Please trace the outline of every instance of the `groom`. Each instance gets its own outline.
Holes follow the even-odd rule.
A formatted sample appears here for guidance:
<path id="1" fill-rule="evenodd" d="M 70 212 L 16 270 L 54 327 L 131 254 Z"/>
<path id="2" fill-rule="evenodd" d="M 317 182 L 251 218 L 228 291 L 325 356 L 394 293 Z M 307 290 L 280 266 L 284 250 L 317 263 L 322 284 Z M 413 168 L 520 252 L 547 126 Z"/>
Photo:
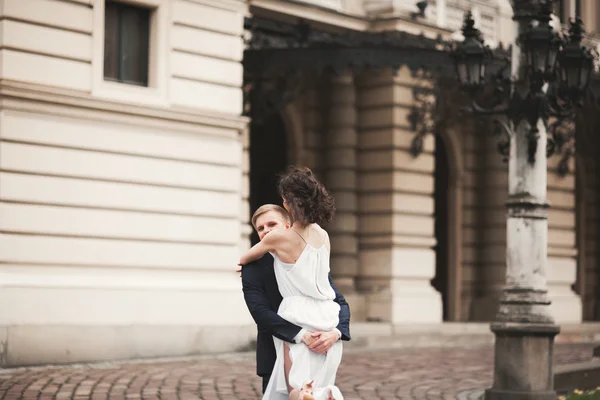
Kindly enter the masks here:
<path id="1" fill-rule="evenodd" d="M 350 309 L 342 294 L 336 289 L 329 276 L 330 283 L 336 294 L 334 301 L 340 305 L 339 323 L 335 331 L 311 333 L 300 327 L 287 321 L 278 315 L 277 311 L 282 300 L 278 287 L 273 266 L 274 259 L 268 252 L 264 257 L 247 265 L 242 268 L 242 282 L 245 301 L 258 329 L 256 358 L 257 366 L 257 374 L 263 378 L 263 394 L 267 386 L 276 360 L 276 353 L 272 336 L 291 343 L 298 343 L 303 342 L 313 351 L 325 354 L 337 340 L 350 340 L 349 326 L 350 318 Z M 267 204 L 258 208 L 252 218 L 252 223 L 261 240 L 272 230 L 276 228 L 290 229 L 291 223 L 288 213 L 282 208 L 276 205 Z"/>

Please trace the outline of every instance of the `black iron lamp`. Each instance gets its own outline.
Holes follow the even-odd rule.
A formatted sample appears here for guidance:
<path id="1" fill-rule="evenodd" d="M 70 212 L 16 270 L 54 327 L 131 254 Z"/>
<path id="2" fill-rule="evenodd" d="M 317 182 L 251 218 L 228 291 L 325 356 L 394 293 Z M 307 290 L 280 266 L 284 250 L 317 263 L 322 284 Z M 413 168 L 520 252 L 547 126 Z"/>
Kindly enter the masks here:
<path id="1" fill-rule="evenodd" d="M 542 0 L 536 10 L 523 8 L 526 0 L 522 0 L 520 17 L 533 19 L 531 25 L 519 39 L 526 58 L 526 63 L 528 92 L 505 90 L 505 86 L 519 84 L 512 81 L 504 75 L 504 70 L 510 66 L 510 60 L 506 59 L 506 65 L 494 75 L 490 77 L 495 88 L 488 105 L 484 106 L 477 102 L 475 91 L 483 89 L 486 63 L 492 58 L 492 52 L 483 42 L 480 32 L 475 28 L 471 12 L 466 13 L 463 29 L 464 41 L 456 45 L 452 54 L 461 87 L 471 95 L 471 104 L 467 109 L 478 116 L 492 119 L 505 139 L 498 146 L 506 160 L 514 127 L 523 119 L 528 119 L 530 123 L 528 158 L 530 163 L 534 163 L 539 135 L 536 124 L 540 117 L 546 125 L 547 131 L 551 136 L 548 141 L 548 156 L 557 151 L 568 154 L 560 144 L 574 138 L 573 124 L 577 107 L 581 103 L 591 78 L 598 52 L 582 44 L 584 33 L 582 20 L 578 18 L 571 23 L 568 37 L 564 40 L 550 25 L 552 10 L 552 0 Z M 547 82 L 551 85 L 545 93 L 543 89 Z M 568 127 L 566 137 L 562 127 Z"/>
<path id="2" fill-rule="evenodd" d="M 555 77 L 557 59 L 563 43 L 563 41 L 557 32 L 555 32 L 550 24 L 552 9 L 552 0 L 547 0 L 542 3 L 537 23 L 532 25 L 522 38 L 527 56 L 527 62 L 528 74 L 530 79 L 532 93 L 540 93 L 545 82 L 552 81 Z"/>
<path id="3" fill-rule="evenodd" d="M 581 18 L 577 18 L 575 21 L 571 21 L 568 40 L 558 58 L 559 64 L 560 91 L 563 96 L 568 97 L 571 101 L 578 102 L 587 89 L 594 66 L 594 61 L 596 57 L 592 49 L 581 43 L 585 32 Z"/>
<path id="4" fill-rule="evenodd" d="M 490 53 L 489 49 L 485 46 L 479 30 L 474 27 L 475 22 L 470 11 L 466 15 L 462 31 L 464 38 L 463 42 L 457 44 L 452 54 L 455 62 L 456 71 L 461 87 L 470 92 L 475 91 L 483 85 L 486 64 Z"/>

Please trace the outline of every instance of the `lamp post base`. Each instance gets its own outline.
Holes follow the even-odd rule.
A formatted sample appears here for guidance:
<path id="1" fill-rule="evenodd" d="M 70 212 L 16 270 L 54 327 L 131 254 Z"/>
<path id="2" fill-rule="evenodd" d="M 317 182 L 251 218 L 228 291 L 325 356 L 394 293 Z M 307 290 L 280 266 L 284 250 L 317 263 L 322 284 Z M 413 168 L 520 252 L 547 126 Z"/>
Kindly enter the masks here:
<path id="1" fill-rule="evenodd" d="M 495 335 L 494 386 L 485 392 L 485 400 L 555 400 L 557 396 L 553 386 L 553 347 L 554 339 L 560 330 L 559 326 L 554 324 L 542 324 L 500 322 L 490 324 Z"/>

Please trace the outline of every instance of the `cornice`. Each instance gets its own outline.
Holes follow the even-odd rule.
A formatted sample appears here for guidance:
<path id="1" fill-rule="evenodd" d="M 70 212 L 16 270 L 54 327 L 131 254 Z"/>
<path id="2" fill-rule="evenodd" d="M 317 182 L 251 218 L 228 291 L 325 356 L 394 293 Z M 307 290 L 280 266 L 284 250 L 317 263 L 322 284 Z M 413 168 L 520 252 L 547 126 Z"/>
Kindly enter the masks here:
<path id="1" fill-rule="evenodd" d="M 5 80 L 0 80 L 0 109 L 10 109 L 20 111 L 38 112 L 48 114 L 65 113 L 69 116 L 111 121 L 120 120 L 126 121 L 131 120 L 137 124 L 155 126 L 159 124 L 165 126 L 171 125 L 174 129 L 195 130 L 199 127 L 217 128 L 208 130 L 220 136 L 244 132 L 250 119 L 241 116 L 196 109 L 177 107 L 164 108 L 123 103 L 95 98 L 88 93 L 66 90 L 58 88 L 37 85 Z"/>

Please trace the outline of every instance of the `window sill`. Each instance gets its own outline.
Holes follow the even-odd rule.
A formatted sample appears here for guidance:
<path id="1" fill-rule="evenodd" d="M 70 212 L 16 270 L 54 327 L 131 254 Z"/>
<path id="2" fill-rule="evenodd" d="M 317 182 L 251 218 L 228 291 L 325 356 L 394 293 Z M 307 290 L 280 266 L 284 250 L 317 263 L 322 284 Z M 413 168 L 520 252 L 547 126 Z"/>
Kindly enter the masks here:
<path id="1" fill-rule="evenodd" d="M 161 106 L 167 106 L 168 104 L 166 93 L 154 87 L 146 87 L 104 80 L 101 80 L 95 87 L 92 93 L 93 96 L 103 99 L 135 104 Z"/>

